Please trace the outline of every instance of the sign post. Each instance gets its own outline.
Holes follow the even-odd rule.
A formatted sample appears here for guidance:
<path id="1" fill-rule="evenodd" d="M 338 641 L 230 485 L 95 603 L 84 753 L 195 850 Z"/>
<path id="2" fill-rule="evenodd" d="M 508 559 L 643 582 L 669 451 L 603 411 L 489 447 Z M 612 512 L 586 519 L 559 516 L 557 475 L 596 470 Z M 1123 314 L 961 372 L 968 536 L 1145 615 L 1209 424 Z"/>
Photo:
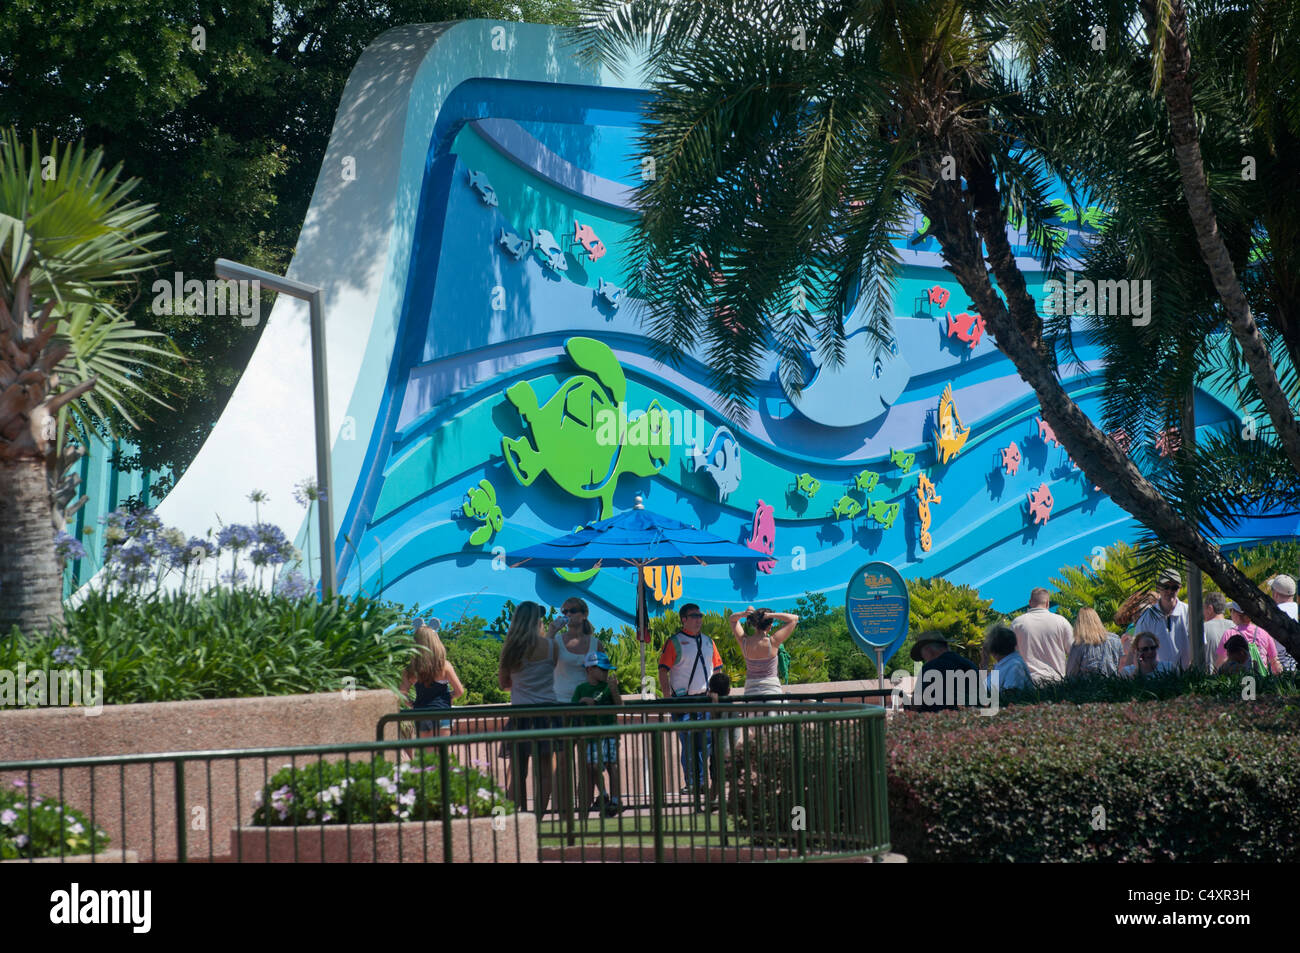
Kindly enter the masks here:
<path id="1" fill-rule="evenodd" d="M 851 636 L 863 651 L 872 650 L 876 657 L 880 688 L 884 688 L 884 659 L 901 645 L 908 633 L 910 598 L 905 581 L 892 565 L 882 562 L 871 562 L 858 569 L 851 579 L 846 591 L 846 618 Z"/>

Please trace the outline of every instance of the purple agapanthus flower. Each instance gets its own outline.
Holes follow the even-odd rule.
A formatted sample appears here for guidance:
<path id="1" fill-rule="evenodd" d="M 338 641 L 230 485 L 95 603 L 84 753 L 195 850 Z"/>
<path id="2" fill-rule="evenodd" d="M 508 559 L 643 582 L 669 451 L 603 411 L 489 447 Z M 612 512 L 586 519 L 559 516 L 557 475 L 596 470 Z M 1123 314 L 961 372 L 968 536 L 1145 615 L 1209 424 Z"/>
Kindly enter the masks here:
<path id="1" fill-rule="evenodd" d="M 300 572 L 294 571 L 279 579 L 276 583 L 274 588 L 275 594 L 289 600 L 294 601 L 304 598 L 314 590 L 314 587 Z"/>
<path id="2" fill-rule="evenodd" d="M 258 523 L 253 528 L 257 545 L 250 554 L 250 558 L 255 566 L 280 565 L 294 556 L 294 548 L 281 529 L 273 524 Z"/>
<path id="3" fill-rule="evenodd" d="M 62 664 L 68 664 L 74 661 L 82 655 L 81 650 L 77 647 L 73 645 L 61 645 L 54 650 L 51 654 L 52 659 L 56 662 Z"/>
<path id="4" fill-rule="evenodd" d="M 87 553 L 82 544 L 74 537 L 64 531 L 58 533 L 55 537 L 55 554 L 61 560 L 78 560 L 86 558 Z"/>
<path id="5" fill-rule="evenodd" d="M 230 524 L 223 527 L 217 536 L 217 543 L 221 550 L 229 550 L 238 551 L 254 544 L 257 538 L 253 528 L 240 524 Z"/>
<path id="6" fill-rule="evenodd" d="M 231 586 L 232 588 L 240 586 L 247 582 L 248 578 L 248 574 L 242 570 L 235 570 L 221 575 L 220 580 L 223 584 Z"/>
<path id="7" fill-rule="evenodd" d="M 303 506 L 307 506 L 313 502 L 327 500 L 326 493 L 320 489 L 314 478 L 307 478 L 295 484 L 293 495 L 296 502 Z"/>

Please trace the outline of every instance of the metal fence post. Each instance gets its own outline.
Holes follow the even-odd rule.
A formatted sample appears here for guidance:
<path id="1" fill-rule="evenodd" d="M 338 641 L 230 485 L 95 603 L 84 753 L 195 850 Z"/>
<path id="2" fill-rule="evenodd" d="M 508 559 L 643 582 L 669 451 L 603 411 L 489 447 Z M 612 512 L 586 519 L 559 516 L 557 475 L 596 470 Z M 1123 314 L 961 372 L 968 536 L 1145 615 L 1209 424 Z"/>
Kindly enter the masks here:
<path id="1" fill-rule="evenodd" d="M 440 793 L 443 821 L 442 825 L 443 841 L 444 863 L 451 864 L 453 859 L 453 843 L 451 827 L 452 819 L 450 795 L 449 756 L 447 744 L 440 744 L 439 749 L 439 763 Z M 472 839 L 472 831 L 468 834 Z"/>
<path id="2" fill-rule="evenodd" d="M 173 762 L 174 768 L 174 778 L 176 821 L 177 863 L 186 863 L 188 859 L 187 828 L 187 813 L 185 809 L 185 791 L 184 762 L 178 759 Z"/>
<path id="3" fill-rule="evenodd" d="M 665 805 L 665 793 L 663 731 L 654 731 L 651 736 L 652 778 L 652 826 L 654 845 L 655 863 L 662 863 L 664 859 L 663 813 Z"/>
<path id="4" fill-rule="evenodd" d="M 804 812 L 803 823 L 797 834 L 798 853 L 800 857 L 806 856 L 806 831 L 808 815 L 807 794 L 805 787 L 805 779 L 804 766 L 802 761 L 801 726 L 799 722 L 794 722 L 791 726 L 793 730 L 792 737 L 792 757 L 794 764 L 794 794 L 801 800 L 794 806 L 802 807 Z"/>

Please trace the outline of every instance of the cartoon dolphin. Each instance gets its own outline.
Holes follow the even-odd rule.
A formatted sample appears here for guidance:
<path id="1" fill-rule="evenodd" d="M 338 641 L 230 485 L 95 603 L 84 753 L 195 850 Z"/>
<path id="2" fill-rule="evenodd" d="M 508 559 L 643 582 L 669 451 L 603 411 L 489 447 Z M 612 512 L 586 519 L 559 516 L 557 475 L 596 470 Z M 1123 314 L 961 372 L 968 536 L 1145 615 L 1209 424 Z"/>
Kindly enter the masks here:
<path id="1" fill-rule="evenodd" d="M 715 431 L 706 449 L 702 450 L 697 446 L 691 448 L 688 455 L 694 465 L 694 472 L 704 471 L 710 476 L 718 488 L 720 501 L 724 500 L 739 486 L 741 479 L 741 458 L 740 445 L 731 431 L 725 427 L 719 427 Z"/>
<path id="2" fill-rule="evenodd" d="M 805 417 L 824 426 L 841 428 L 858 426 L 875 420 L 886 413 L 903 392 L 912 374 L 911 367 L 902 355 L 888 350 L 875 357 L 863 328 L 847 338 L 843 363 L 837 368 L 824 366 L 815 350 L 806 359 L 815 370 L 798 395 L 785 390 L 789 402 Z"/>

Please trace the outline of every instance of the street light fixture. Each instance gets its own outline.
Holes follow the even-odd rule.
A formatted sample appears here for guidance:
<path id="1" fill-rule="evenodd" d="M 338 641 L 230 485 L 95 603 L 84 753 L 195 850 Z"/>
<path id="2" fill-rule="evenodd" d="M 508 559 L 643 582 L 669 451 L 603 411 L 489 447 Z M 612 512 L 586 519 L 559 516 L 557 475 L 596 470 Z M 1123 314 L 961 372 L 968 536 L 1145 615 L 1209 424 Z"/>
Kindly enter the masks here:
<path id="1" fill-rule="evenodd" d="M 332 511 L 333 492 L 330 477 L 330 451 L 326 351 L 323 306 L 324 294 L 323 289 L 226 259 L 217 259 L 215 266 L 216 275 L 221 279 L 256 281 L 267 288 L 305 301 L 309 304 L 311 337 L 317 483 L 319 491 L 319 531 L 322 555 L 321 564 L 321 589 L 323 598 L 330 598 L 337 590 Z"/>

